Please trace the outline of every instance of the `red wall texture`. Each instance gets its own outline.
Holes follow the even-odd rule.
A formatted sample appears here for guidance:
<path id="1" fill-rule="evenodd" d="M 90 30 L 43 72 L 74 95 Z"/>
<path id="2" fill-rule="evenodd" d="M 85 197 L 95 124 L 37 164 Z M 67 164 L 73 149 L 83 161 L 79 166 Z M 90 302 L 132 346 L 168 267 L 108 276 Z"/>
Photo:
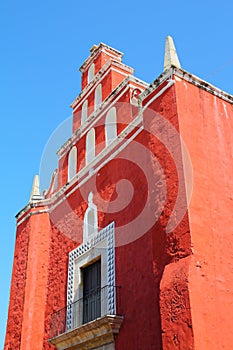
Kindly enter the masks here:
<path id="1" fill-rule="evenodd" d="M 233 179 L 231 175 L 233 170 L 232 151 L 233 108 L 231 103 L 224 100 L 177 77 L 176 82 L 176 91 L 180 130 L 181 135 L 189 151 L 193 168 L 193 191 L 189 208 L 190 228 L 193 253 L 189 268 L 189 289 L 195 344 L 195 349 L 231 349 L 233 342 L 233 334 L 230 330 L 233 322 L 232 304 L 233 298 L 232 278 L 233 264 L 233 246 L 232 223 L 233 203 L 232 199 Z"/>
<path id="2" fill-rule="evenodd" d="M 190 75 L 186 77 L 182 70 L 173 70 L 168 80 L 162 75 L 141 98 L 143 118 L 124 138 L 113 151 L 118 148 L 118 154 L 106 163 L 107 151 L 95 166 L 101 165 L 97 173 L 92 176 L 81 186 L 69 194 L 76 184 L 67 184 L 68 148 L 61 157 L 59 165 L 60 187 L 64 186 L 60 198 L 51 197 L 48 206 L 30 205 L 25 211 L 32 214 L 18 226 L 17 232 L 5 350 L 27 350 L 55 349 L 48 342 L 50 327 L 50 314 L 66 306 L 68 253 L 82 242 L 83 220 L 87 205 L 87 195 L 91 190 L 94 195 L 94 202 L 98 208 L 98 224 L 100 229 L 114 221 L 116 228 L 116 285 L 121 286 L 119 312 L 123 312 L 124 319 L 115 343 L 116 350 L 188 350 L 231 349 L 233 342 L 231 328 L 233 316 L 230 312 L 233 298 L 231 277 L 233 267 L 231 222 L 232 218 L 232 193 L 233 181 L 228 174 L 232 172 L 232 130 L 233 111 L 232 104 L 226 101 L 227 96 L 216 90 L 207 91 L 207 85 Z M 117 107 L 118 126 L 118 136 L 136 116 L 135 109 L 130 103 L 132 86 L 122 96 L 120 101 L 128 104 L 127 113 L 122 104 Z M 77 142 L 79 158 L 77 169 L 84 168 L 85 152 L 85 133 Z M 96 129 L 96 143 L 102 144 L 98 152 L 104 151 L 104 115 Z M 111 205 L 119 196 L 123 204 L 119 210 L 111 211 Z M 133 133 L 143 126 L 143 130 L 126 145 Z M 98 206 L 99 196 L 106 201 L 105 207 Z M 86 76 L 84 71 L 82 84 L 86 85 Z M 74 121 L 77 126 L 79 116 L 75 114 Z M 185 149 L 190 154 L 189 163 Z M 66 199 L 58 205 L 59 198 Z"/>

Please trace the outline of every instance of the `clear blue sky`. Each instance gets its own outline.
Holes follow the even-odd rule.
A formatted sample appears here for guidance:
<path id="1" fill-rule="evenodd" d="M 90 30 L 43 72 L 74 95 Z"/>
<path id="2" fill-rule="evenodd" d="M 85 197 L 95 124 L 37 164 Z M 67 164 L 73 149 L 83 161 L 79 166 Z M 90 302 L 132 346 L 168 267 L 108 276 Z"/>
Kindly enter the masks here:
<path id="1" fill-rule="evenodd" d="M 15 214 L 28 203 L 33 176 L 38 173 L 43 150 L 51 134 L 61 122 L 71 115 L 69 104 L 80 93 L 80 76 L 78 69 L 87 56 L 92 45 L 103 42 L 125 53 L 123 62 L 135 68 L 135 75 L 150 83 L 162 72 L 165 37 L 172 34 L 182 67 L 188 71 L 232 94 L 233 90 L 233 64 L 232 25 L 233 3 L 229 1 L 174 1 L 150 0 L 146 2 L 128 1 L 109 2 L 105 1 L 70 1 L 53 0 L 32 2 L 27 0 L 2 0 L 0 4 L 1 49 L 0 62 L 1 91 L 0 96 L 1 126 L 1 164 L 0 181 L 2 202 L 0 216 L 0 232 L 1 236 L 0 253 L 1 280 L 0 309 L 0 348 L 3 348 L 15 238 Z"/>

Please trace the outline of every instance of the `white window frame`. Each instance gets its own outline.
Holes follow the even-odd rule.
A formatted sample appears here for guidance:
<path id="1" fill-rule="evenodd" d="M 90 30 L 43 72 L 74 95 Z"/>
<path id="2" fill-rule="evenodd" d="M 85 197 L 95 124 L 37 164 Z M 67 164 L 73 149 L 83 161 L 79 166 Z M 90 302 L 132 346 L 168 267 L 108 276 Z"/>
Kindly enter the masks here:
<path id="1" fill-rule="evenodd" d="M 82 106 L 81 117 L 81 125 L 84 124 L 88 117 L 88 100 L 85 100 Z"/>
<path id="2" fill-rule="evenodd" d="M 92 81 L 95 75 L 95 65 L 96 64 L 92 63 L 88 70 L 88 84 Z"/>
<path id="3" fill-rule="evenodd" d="M 68 157 L 68 175 L 67 173 L 68 182 L 73 179 L 77 172 L 77 147 L 75 146 L 73 146 L 70 151 Z"/>
<path id="4" fill-rule="evenodd" d="M 106 146 L 107 146 L 113 141 L 117 138 L 117 120 L 116 111 L 116 107 L 111 107 L 106 116 L 105 123 L 105 134 Z"/>
<path id="5" fill-rule="evenodd" d="M 90 163 L 95 157 L 95 129 L 93 128 L 91 128 L 88 132 L 86 136 L 86 165 Z"/>
<path id="6" fill-rule="evenodd" d="M 82 303 L 74 303 L 74 302 L 83 298 L 83 291 L 82 268 L 83 268 L 101 258 L 101 288 L 107 286 L 106 295 L 106 303 L 102 303 L 101 308 L 101 317 L 105 315 L 116 315 L 116 302 L 115 279 L 115 226 L 113 222 L 97 233 L 90 241 L 84 242 L 69 254 L 68 282 L 67 299 L 67 317 L 66 330 L 68 331 L 82 325 Z"/>
<path id="7" fill-rule="evenodd" d="M 98 84 L 95 90 L 94 105 L 95 103 L 95 109 L 96 111 L 101 104 L 102 102 L 102 84 Z"/>

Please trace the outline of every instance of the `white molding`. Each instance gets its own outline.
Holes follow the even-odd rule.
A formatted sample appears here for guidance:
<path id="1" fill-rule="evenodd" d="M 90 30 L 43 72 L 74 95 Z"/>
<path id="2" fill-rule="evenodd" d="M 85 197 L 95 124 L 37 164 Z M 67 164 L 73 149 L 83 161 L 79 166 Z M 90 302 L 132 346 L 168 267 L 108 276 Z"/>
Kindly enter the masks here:
<path id="1" fill-rule="evenodd" d="M 149 105 L 160 96 L 170 87 L 176 83 L 171 79 L 170 78 L 167 82 L 167 85 L 163 88 L 148 101 L 145 105 L 145 106 L 142 107 L 142 112 L 147 108 L 148 108 Z"/>
<path id="2" fill-rule="evenodd" d="M 153 83 L 149 85 L 147 89 L 139 95 L 139 97 L 141 101 L 144 99 L 158 87 L 166 80 L 173 75 L 186 81 L 212 94 L 232 104 L 233 104 L 233 95 L 230 94 L 220 89 L 200 78 L 188 72 L 181 68 L 178 68 L 172 67 L 162 73 Z"/>
<path id="3" fill-rule="evenodd" d="M 143 126 L 139 126 L 142 122 L 142 116 L 138 114 L 138 117 L 134 119 L 133 123 L 129 124 L 118 136 L 112 143 L 98 154 L 92 162 L 91 162 L 81 170 L 79 172 L 69 185 L 65 189 L 61 189 L 63 193 L 76 182 L 81 178 L 85 176 L 85 178 L 78 182 L 76 186 L 58 201 L 53 205 L 51 205 L 50 210 L 51 211 L 54 209 L 70 196 L 74 192 L 86 182 L 106 164 L 125 148 L 143 129 Z M 132 132 L 135 127 L 138 127 L 135 133 L 128 139 L 124 141 L 125 137 Z M 119 145 L 120 141 L 122 143 L 120 147 L 114 152 L 113 151 L 114 148 Z M 101 163 L 98 167 L 94 168 L 97 163 Z M 56 198 L 60 196 L 59 192 L 58 190 Z M 106 157 L 108 158 L 101 162 L 101 160 Z M 92 168 L 93 170 L 90 174 L 90 171 Z M 110 155 L 107 157 L 108 153 Z M 85 175 L 88 173 L 86 177 Z"/>
<path id="4" fill-rule="evenodd" d="M 192 84 L 216 96 L 232 104 L 233 104 L 233 95 L 230 94 L 220 89 L 200 78 L 186 71 L 181 68 L 173 68 L 173 74 L 178 77 L 183 79 Z"/>
<path id="5" fill-rule="evenodd" d="M 164 72 L 152 83 L 139 95 L 139 99 L 142 100 L 143 100 L 150 94 L 158 87 L 164 82 L 172 76 L 172 69 L 170 69 Z"/>
<path id="6" fill-rule="evenodd" d="M 117 69 L 112 66 L 107 62 L 110 67 L 109 66 L 109 70 L 104 73 L 105 74 L 101 76 L 100 79 L 95 79 L 95 77 L 102 71 L 99 71 L 94 78 L 90 83 L 91 84 L 94 80 L 93 87 L 89 90 L 91 91 L 85 91 L 88 90 L 89 84 L 84 89 L 72 103 L 71 106 L 71 108 L 74 103 L 77 103 L 73 109 L 73 112 L 75 112 L 80 106 L 83 102 L 94 90 L 98 84 L 99 83 L 103 80 L 110 71 L 113 71 L 118 73 L 121 74 L 126 77 L 130 76 L 132 80 L 140 85 L 143 85 L 144 88 L 146 88 L 150 85 L 149 84 L 140 79 L 135 77 L 131 74 L 128 74 Z M 119 86 L 121 83 L 120 81 Z M 85 94 L 86 92 L 86 96 Z"/>
<path id="7" fill-rule="evenodd" d="M 80 100 L 86 96 L 87 97 L 92 92 L 96 85 L 101 82 L 108 73 L 115 68 L 112 66 L 115 66 L 119 68 L 128 72 L 130 74 L 126 74 L 126 72 L 116 71 L 124 75 L 132 75 L 133 73 L 133 69 L 127 66 L 122 63 L 117 61 L 109 60 L 103 66 L 99 71 L 100 72 L 96 73 L 94 77 L 90 83 L 86 85 L 84 89 L 81 92 L 74 100 L 70 105 L 73 109 L 73 111 L 75 111 L 79 105 Z"/>
<path id="8" fill-rule="evenodd" d="M 49 209 L 47 208 L 43 210 L 34 211 L 29 213 L 19 221 L 15 224 L 18 226 L 24 221 L 28 218 L 33 215 L 36 215 L 44 213 L 48 213 L 49 211 Z"/>
<path id="9" fill-rule="evenodd" d="M 40 201 L 34 204 L 34 206 L 50 206 L 48 211 L 50 212 L 66 199 L 73 191 L 73 190 L 64 196 L 61 200 L 56 200 L 60 197 L 67 191 L 69 191 L 69 188 L 75 184 L 79 178 L 85 175 L 93 166 L 95 164 L 101 161 L 102 158 L 106 157 L 107 154 L 112 152 L 113 148 L 115 148 L 128 134 L 130 132 L 137 126 L 142 122 L 142 119 L 139 121 L 138 117 L 143 118 L 141 116 L 137 116 L 118 136 L 113 142 L 95 157 L 94 161 L 93 161 L 80 171 L 77 174 L 69 183 L 60 188 L 57 192 L 53 193 L 51 197 Z M 100 110 L 105 108 L 105 103 L 109 108 L 104 110 L 90 125 L 85 126 L 89 128 L 103 116 L 118 100 L 130 87 L 135 89 L 135 86 L 130 84 L 126 85 L 134 77 L 128 76 L 124 81 L 120 83 L 118 87 L 120 89 L 115 91 L 116 95 L 125 85 L 125 89 L 115 99 L 115 96 L 112 97 L 112 102 L 106 101 L 100 106 Z M 80 129 L 78 129 L 79 133 L 74 135 L 66 142 L 65 147 L 71 146 L 80 138 L 84 135 L 87 130 L 84 130 L 80 135 Z M 28 205 L 18 213 L 15 218 L 19 219 L 26 211 L 32 208 Z M 136 137 L 138 133 L 135 134 L 129 139 L 124 143 L 125 147 L 126 147 L 130 140 Z M 113 158 L 113 154 L 105 160 L 102 166 L 108 162 L 109 160 Z M 86 179 L 86 181 L 90 178 L 93 174 L 89 174 Z M 21 223 L 27 218 L 23 218 L 20 222 Z M 121 151 L 118 152 L 114 152 L 114 156 Z M 79 186 L 79 183 L 75 188 L 76 190 Z M 99 170 L 100 168 L 99 166 L 95 172 Z M 53 201 L 57 201 L 53 206 Z M 61 154 L 64 155 L 65 151 Z M 89 122 L 89 120 L 86 121 Z"/>
<path id="10" fill-rule="evenodd" d="M 85 135 L 86 132 L 88 132 L 88 129 L 92 128 L 95 123 L 107 112 L 107 108 L 105 109 L 106 106 L 110 109 L 120 98 L 127 90 L 131 86 L 126 84 L 129 82 L 128 76 L 120 83 L 114 91 L 114 93 L 110 95 L 107 99 L 104 100 L 97 110 L 94 111 L 88 118 L 71 137 L 63 144 L 57 152 L 60 158 L 64 156 L 68 151 L 69 146 L 70 147 Z M 124 87 L 126 88 L 116 97 L 114 96 Z"/>
<path id="11" fill-rule="evenodd" d="M 92 62 L 99 52 L 106 50 L 106 49 L 110 51 L 115 53 L 114 59 L 115 57 L 115 60 L 117 55 L 120 59 L 123 57 L 123 53 L 103 43 L 100 43 L 92 52 L 91 50 L 91 55 L 86 59 L 79 69 L 79 70 L 82 74 L 88 67 Z"/>
<path id="12" fill-rule="evenodd" d="M 96 80 L 94 85 L 92 87 L 86 94 L 87 95 L 82 96 L 82 91 L 78 97 L 78 99 L 80 95 L 81 96 L 79 102 L 78 100 L 78 104 L 76 104 L 74 109 L 73 110 L 74 113 L 80 106 L 84 101 L 86 99 L 88 99 L 89 95 L 94 92 L 94 91 L 100 82 L 101 83 L 110 72 L 113 71 L 123 75 L 123 76 L 127 77 L 131 74 L 127 74 L 116 69 L 110 66 L 110 69 L 107 71 L 105 73 L 100 79 Z M 85 90 L 84 88 L 83 92 Z"/>
<path id="13" fill-rule="evenodd" d="M 92 113 L 87 119 L 78 129 L 60 148 L 57 152 L 60 158 L 65 155 L 68 151 L 68 148 L 73 146 L 76 142 L 84 136 L 88 129 L 94 126 L 94 125 L 108 110 L 109 109 L 116 104 L 116 103 L 125 92 L 127 92 L 127 89 L 131 88 L 135 88 L 135 86 L 131 83 L 140 84 L 140 81 L 139 81 L 132 76 L 128 76 L 121 82 L 120 82 L 118 86 L 113 90 L 112 94 L 107 97 L 102 103 L 99 108 Z M 122 92 L 116 97 L 116 96 L 120 91 Z M 125 86 L 125 90 L 120 90 L 124 88 Z"/>

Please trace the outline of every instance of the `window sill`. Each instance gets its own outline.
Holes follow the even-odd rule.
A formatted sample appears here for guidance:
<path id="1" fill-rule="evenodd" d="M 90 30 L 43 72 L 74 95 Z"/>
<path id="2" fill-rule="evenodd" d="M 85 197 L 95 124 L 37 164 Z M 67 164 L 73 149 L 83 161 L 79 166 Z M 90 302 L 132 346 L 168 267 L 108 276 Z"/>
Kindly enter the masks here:
<path id="1" fill-rule="evenodd" d="M 53 338 L 48 340 L 48 341 L 58 349 L 65 349 L 69 350 L 80 349 L 86 349 L 84 350 L 92 349 L 96 347 L 105 345 L 113 342 L 115 337 L 119 332 L 120 327 L 123 320 L 123 316 L 111 315 L 106 315 L 88 323 L 81 326 L 71 331 L 69 331 Z"/>

